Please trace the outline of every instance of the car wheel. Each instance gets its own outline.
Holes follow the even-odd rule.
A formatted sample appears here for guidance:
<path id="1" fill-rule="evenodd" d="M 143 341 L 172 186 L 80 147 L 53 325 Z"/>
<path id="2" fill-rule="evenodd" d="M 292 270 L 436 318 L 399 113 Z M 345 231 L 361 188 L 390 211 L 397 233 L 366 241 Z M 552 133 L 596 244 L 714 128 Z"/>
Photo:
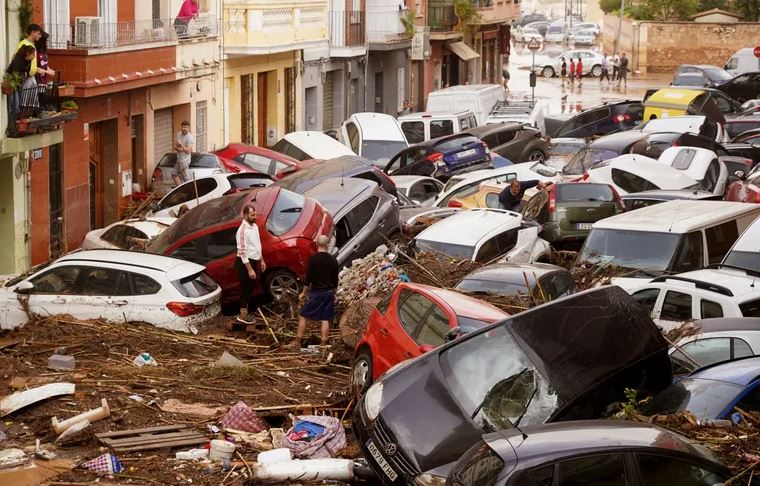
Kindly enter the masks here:
<path id="1" fill-rule="evenodd" d="M 364 346 L 355 357 L 353 363 L 351 377 L 351 386 L 352 390 L 356 390 L 360 393 L 364 393 L 372 384 L 373 380 L 372 354 L 370 349 Z"/>
<path id="2" fill-rule="evenodd" d="M 555 72 L 553 68 L 550 66 L 545 66 L 541 71 L 542 76 L 547 78 L 551 78 L 555 76 Z"/>
<path id="3" fill-rule="evenodd" d="M 602 72 L 602 69 L 601 65 L 594 65 L 591 70 L 591 75 L 594 77 L 600 77 Z"/>
<path id="4" fill-rule="evenodd" d="M 525 160 L 533 162 L 543 162 L 546 160 L 546 156 L 543 151 L 537 149 L 533 149 L 535 150 L 530 151 L 527 156 Z"/>
<path id="5" fill-rule="evenodd" d="M 300 287 L 297 277 L 290 271 L 283 269 L 276 269 L 267 275 L 265 279 L 265 291 L 276 301 L 282 301 L 291 298 L 298 298 Z"/>

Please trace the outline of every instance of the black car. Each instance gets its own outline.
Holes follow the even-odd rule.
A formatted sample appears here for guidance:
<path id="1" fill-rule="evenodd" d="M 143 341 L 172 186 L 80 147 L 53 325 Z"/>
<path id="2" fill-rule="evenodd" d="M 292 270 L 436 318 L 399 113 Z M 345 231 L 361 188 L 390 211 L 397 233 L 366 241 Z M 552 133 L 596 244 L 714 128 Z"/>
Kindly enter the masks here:
<path id="1" fill-rule="evenodd" d="M 705 76 L 701 73 L 693 72 L 677 73 L 671 82 L 671 86 L 684 87 L 694 87 L 698 88 L 707 87 L 715 87 L 715 85 Z"/>
<path id="2" fill-rule="evenodd" d="M 701 75 L 704 80 L 703 86 L 712 87 L 717 87 L 729 81 L 734 77 L 724 69 L 720 67 L 712 65 L 692 65 L 688 64 L 679 66 L 676 70 L 673 85 L 676 85 L 675 80 L 682 74 L 696 74 Z"/>
<path id="3" fill-rule="evenodd" d="M 445 182 L 453 175 L 477 170 L 493 168 L 493 164 L 487 145 L 477 137 L 466 133 L 461 133 L 438 138 L 413 145 L 403 150 L 391 159 L 383 171 L 387 174 L 392 176 L 401 175 L 414 175 L 434 177 Z"/>
<path id="4" fill-rule="evenodd" d="M 760 97 L 760 72 L 750 72 L 738 76 L 729 81 L 718 86 L 718 88 L 732 98 L 740 102 Z"/>
<path id="5" fill-rule="evenodd" d="M 415 484 L 430 484 L 430 476 L 447 477 L 455 461 L 486 433 L 540 423 L 596 418 L 602 415 L 610 403 L 623 399 L 625 388 L 660 391 L 671 383 L 671 371 L 666 342 L 646 312 L 620 287 L 608 286 L 575 294 L 525 311 L 496 324 L 479 329 L 392 369 L 379 379 L 358 402 L 354 412 L 354 430 L 365 456 L 385 484 L 414 484 L 416 479 L 429 481 Z"/>
<path id="6" fill-rule="evenodd" d="M 542 161 L 546 160 L 548 151 L 546 141 L 542 138 L 539 130 L 516 123 L 507 122 L 498 124 L 490 124 L 468 129 L 464 132 L 473 135 L 486 143 L 490 151 L 508 159 L 513 163 Z"/>
<path id="7" fill-rule="evenodd" d="M 635 485 L 650 486 L 661 485 L 700 486 L 724 484 L 731 476 L 727 468 L 711 455 L 708 449 L 674 432 L 657 426 L 634 422 L 606 420 L 594 420 L 551 424 L 506 430 L 486 435 L 461 458 L 453 469 L 446 483 L 450 486 L 486 486 L 601 485 L 616 486 Z"/>
<path id="8" fill-rule="evenodd" d="M 520 264 L 514 263 L 494 263 L 475 270 L 464 277 L 455 287 L 459 291 L 477 294 L 488 294 L 509 296 L 520 294 L 531 295 L 534 299 L 547 302 L 575 292 L 575 285 L 569 271 L 565 268 L 545 263 Z"/>
<path id="9" fill-rule="evenodd" d="M 553 139 L 559 137 L 568 138 L 583 138 L 608 134 L 628 130 L 639 124 L 643 119 L 644 106 L 641 101 L 626 100 L 618 102 L 609 102 L 583 111 L 563 121 L 558 126 L 556 121 L 552 122 L 548 116 L 545 121 L 548 131 Z"/>
<path id="10" fill-rule="evenodd" d="M 370 161 L 361 157 L 347 155 L 328 160 L 293 173 L 275 183 L 295 193 L 302 194 L 326 179 L 338 177 L 351 177 L 370 180 L 377 183 L 386 192 L 397 197 L 397 189 L 395 183 L 384 173 Z"/>

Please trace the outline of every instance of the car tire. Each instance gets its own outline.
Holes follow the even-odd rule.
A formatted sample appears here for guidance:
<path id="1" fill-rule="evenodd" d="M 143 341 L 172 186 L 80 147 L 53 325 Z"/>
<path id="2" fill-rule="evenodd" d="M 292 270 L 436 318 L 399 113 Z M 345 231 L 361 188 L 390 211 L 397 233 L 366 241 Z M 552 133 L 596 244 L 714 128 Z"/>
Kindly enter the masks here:
<path id="1" fill-rule="evenodd" d="M 555 71 L 553 67 L 549 66 L 545 66 L 541 71 L 541 76 L 547 78 L 553 78 L 555 75 Z"/>
<path id="2" fill-rule="evenodd" d="M 544 162 L 546 159 L 546 154 L 542 150 L 538 149 L 533 149 L 528 152 L 523 160 L 530 162 Z"/>
<path id="3" fill-rule="evenodd" d="M 279 268 L 267 273 L 264 280 L 264 291 L 273 299 L 279 302 L 291 298 L 297 298 L 300 291 L 300 286 L 297 276 L 288 270 Z"/>
<path id="4" fill-rule="evenodd" d="M 369 347 L 363 346 L 355 356 L 352 364 L 351 379 L 351 387 L 352 391 L 356 391 L 362 395 L 372 384 L 373 380 L 373 360 L 372 353 Z"/>
<path id="5" fill-rule="evenodd" d="M 591 70 L 590 74 L 594 77 L 600 77 L 602 73 L 602 69 L 601 65 L 594 65 Z"/>

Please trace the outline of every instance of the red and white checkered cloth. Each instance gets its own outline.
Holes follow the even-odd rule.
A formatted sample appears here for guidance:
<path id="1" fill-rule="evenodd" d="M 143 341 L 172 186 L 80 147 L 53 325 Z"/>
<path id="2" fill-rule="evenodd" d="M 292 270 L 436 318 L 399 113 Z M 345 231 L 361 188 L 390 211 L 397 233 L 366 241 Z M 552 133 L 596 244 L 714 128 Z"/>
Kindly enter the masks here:
<path id="1" fill-rule="evenodd" d="M 221 421 L 223 428 L 228 429 L 234 429 L 249 432 L 256 433 L 269 429 L 268 424 L 262 419 L 249 407 L 244 402 L 240 401 L 232 407 Z"/>
<path id="2" fill-rule="evenodd" d="M 96 458 L 81 464 L 80 467 L 94 472 L 98 474 L 107 475 L 119 473 L 124 469 L 118 458 L 110 454 L 104 454 Z"/>

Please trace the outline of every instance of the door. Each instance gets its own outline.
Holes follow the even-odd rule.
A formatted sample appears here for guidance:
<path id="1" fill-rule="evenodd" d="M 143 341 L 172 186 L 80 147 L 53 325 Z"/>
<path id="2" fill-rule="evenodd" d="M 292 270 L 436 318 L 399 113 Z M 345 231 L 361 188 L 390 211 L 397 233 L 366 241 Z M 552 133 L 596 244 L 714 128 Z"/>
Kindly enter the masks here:
<path id="1" fill-rule="evenodd" d="M 384 113 L 385 111 L 383 108 L 383 97 L 384 87 L 383 72 L 375 72 L 375 92 L 374 107 L 374 111 L 378 113 Z"/>
<path id="2" fill-rule="evenodd" d="M 69 313 L 70 301 L 76 294 L 78 290 L 78 279 L 81 272 L 81 266 L 59 266 L 43 272 L 33 277 L 29 280 L 34 286 L 28 297 L 29 312 L 40 315 L 63 315 Z"/>
<path id="3" fill-rule="evenodd" d="M 132 302 L 127 272 L 111 268 L 90 266 L 84 266 L 80 272 L 77 293 L 71 296 L 69 311 L 80 319 L 104 319 L 111 322 L 126 322 L 131 311 Z"/>
<path id="4" fill-rule="evenodd" d="M 267 111 L 268 109 L 267 94 L 268 87 L 267 82 L 267 72 L 257 74 L 257 125 L 257 144 L 263 147 L 267 147 L 267 139 L 266 135 L 267 125 Z"/>
<path id="5" fill-rule="evenodd" d="M 369 224 L 377 208 L 379 201 L 378 196 L 371 196 L 358 204 L 348 212 L 344 218 L 350 230 L 352 237 L 340 250 L 340 262 L 350 262 L 357 258 L 361 258 L 373 251 L 381 244 L 385 242 L 383 237 L 384 233 L 384 228 L 380 226 L 372 228 Z"/>
<path id="6" fill-rule="evenodd" d="M 254 116 L 254 80 L 253 75 L 250 74 L 241 76 L 241 137 L 242 143 L 250 145 L 255 145 Z"/>
<path id="7" fill-rule="evenodd" d="M 93 123 L 89 125 L 89 132 L 88 136 L 89 144 L 89 178 L 90 230 L 103 227 L 103 192 L 102 181 L 103 165 L 101 159 L 102 150 L 101 143 L 101 125 L 98 123 Z"/>
<path id="8" fill-rule="evenodd" d="M 158 163 L 165 154 L 172 151 L 174 134 L 173 133 L 173 110 L 169 108 L 154 111 L 154 125 L 153 129 L 154 135 L 154 143 L 153 166 L 157 165 Z"/>
<path id="9" fill-rule="evenodd" d="M 285 129 L 287 134 L 296 130 L 295 117 L 296 110 L 295 105 L 295 79 L 294 68 L 285 68 Z"/>
<path id="10" fill-rule="evenodd" d="M 168 319 L 175 317 L 173 313 L 167 309 L 165 299 L 158 297 L 161 290 L 161 285 L 149 276 L 130 272 L 126 272 L 129 279 L 130 296 L 131 304 L 126 312 L 127 316 L 127 321 L 147 321 L 149 315 L 152 322 L 160 321 L 159 316 L 164 316 Z"/>
<path id="11" fill-rule="evenodd" d="M 379 344 L 378 349 L 384 350 L 378 356 L 383 362 L 384 371 L 394 365 L 412 357 L 413 353 L 418 350 L 418 346 L 413 337 L 420 326 L 424 321 L 433 304 L 433 302 L 421 294 L 404 288 L 399 292 L 396 306 L 390 314 L 388 325 L 379 330 L 381 335 L 378 339 Z"/>
<path id="12" fill-rule="evenodd" d="M 62 152 L 62 144 L 57 144 L 49 147 L 49 198 L 50 212 L 49 216 L 50 220 L 50 259 L 56 259 L 62 255 L 64 251 L 63 199 L 63 165 L 61 160 Z"/>
<path id="13" fill-rule="evenodd" d="M 132 167 L 132 182 L 139 184 L 141 191 L 147 190 L 147 186 L 145 156 L 144 115 L 136 115 L 131 117 L 130 125 L 131 131 Z"/>
<path id="14" fill-rule="evenodd" d="M 325 75 L 325 80 L 323 84 L 322 125 L 322 130 L 326 130 L 334 127 L 333 112 L 333 71 L 328 71 Z"/>
<path id="15" fill-rule="evenodd" d="M 671 290 L 666 290 L 660 309 L 659 318 L 654 321 L 661 326 L 667 331 L 681 324 L 698 316 L 698 312 L 695 308 L 695 299 L 688 293 Z"/>

